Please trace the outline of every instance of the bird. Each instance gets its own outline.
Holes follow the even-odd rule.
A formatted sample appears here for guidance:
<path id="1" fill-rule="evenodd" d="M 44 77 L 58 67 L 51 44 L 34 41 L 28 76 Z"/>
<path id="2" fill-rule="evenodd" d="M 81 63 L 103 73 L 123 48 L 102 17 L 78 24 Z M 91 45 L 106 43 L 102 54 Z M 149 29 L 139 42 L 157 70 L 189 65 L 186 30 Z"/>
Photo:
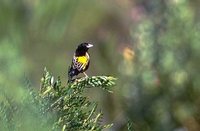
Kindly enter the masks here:
<path id="1" fill-rule="evenodd" d="M 74 55 L 73 56 L 71 66 L 69 66 L 68 71 L 68 83 L 75 81 L 73 80 L 73 76 L 74 77 L 81 73 L 82 73 L 86 76 L 84 77 L 88 77 L 88 75 L 84 72 L 89 68 L 90 62 L 90 56 L 88 52 L 89 48 L 93 47 L 94 46 L 90 43 L 84 42 L 80 44 L 79 44 L 75 51 Z"/>

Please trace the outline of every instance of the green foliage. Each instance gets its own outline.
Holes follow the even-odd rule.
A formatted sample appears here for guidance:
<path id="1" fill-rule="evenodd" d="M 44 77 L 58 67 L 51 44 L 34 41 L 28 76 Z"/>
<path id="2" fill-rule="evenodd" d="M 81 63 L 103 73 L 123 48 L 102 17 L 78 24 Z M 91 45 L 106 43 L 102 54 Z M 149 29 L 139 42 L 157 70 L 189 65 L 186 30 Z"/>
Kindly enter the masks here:
<path id="1" fill-rule="evenodd" d="M 137 126 L 139 131 L 148 131 L 146 130 L 161 131 L 178 130 L 184 128 L 187 130 L 193 130 L 192 127 L 196 127 L 195 130 L 199 130 L 199 119 L 195 117 L 199 110 L 199 96 L 200 90 L 198 82 L 200 77 L 198 72 L 200 71 L 197 65 L 199 65 L 199 54 L 200 50 L 199 37 L 200 33 L 198 29 L 200 25 L 195 22 L 194 13 L 190 8 L 187 1 L 173 1 L 175 2 L 160 3 L 152 9 L 154 12 L 149 13 L 148 18 L 143 18 L 138 25 L 132 28 L 132 39 L 138 44 L 133 45 L 136 58 L 131 63 L 134 68 L 131 77 L 132 77 L 129 81 L 130 85 L 123 83 L 124 87 L 123 88 L 129 90 L 123 95 L 132 102 L 126 107 L 128 108 L 127 113 Z M 193 120 L 191 125 L 189 120 Z M 128 74 L 122 74 L 125 76 Z"/>
<path id="2" fill-rule="evenodd" d="M 44 103 L 49 103 L 45 111 L 49 111 L 50 110 L 57 113 L 57 121 L 54 125 L 53 129 L 58 129 L 62 127 L 62 130 L 100 130 L 106 127 L 108 127 L 111 125 L 107 125 L 103 126 L 100 124 L 102 115 L 102 113 L 95 113 L 97 105 L 98 104 L 88 101 L 86 97 L 83 96 L 83 91 L 88 87 L 100 87 L 109 91 L 108 88 L 115 85 L 114 81 L 115 79 L 111 77 L 101 76 L 94 77 L 96 76 L 94 76 L 90 78 L 82 78 L 67 86 L 68 87 L 63 87 L 62 88 L 60 79 L 58 77 L 58 80 L 54 82 L 53 78 L 47 71 L 42 79 L 42 83 L 40 91 L 40 97 L 47 101 L 47 102 Z"/>
<path id="3" fill-rule="evenodd" d="M 127 130 L 130 131 L 134 131 L 133 124 L 129 119 L 127 125 Z"/>
<path id="4" fill-rule="evenodd" d="M 110 77 L 104 76 L 91 76 L 93 77 L 88 78 L 90 77 L 84 77 L 76 81 L 72 84 L 70 85 L 72 89 L 73 88 L 78 88 L 80 89 L 84 87 L 99 87 L 103 89 L 109 91 L 107 92 L 112 92 L 109 88 L 113 86 L 114 84 L 115 86 L 115 82 L 116 78 L 109 76 Z M 102 86 L 103 85 L 105 86 Z"/>
<path id="5" fill-rule="evenodd" d="M 97 112 L 97 103 L 89 101 L 83 94 L 84 90 L 91 87 L 99 87 L 110 92 L 111 87 L 115 85 L 115 78 L 111 77 L 103 76 L 95 76 L 87 78 L 81 78 L 72 83 L 63 87 L 59 76 L 55 82 L 54 77 L 45 69 L 45 72 L 41 80 L 41 85 L 39 93 L 37 93 L 30 88 L 29 87 L 27 93 L 29 93 L 20 104 L 13 101 L 6 97 L 6 101 L 1 102 L 0 109 L 0 116 L 1 130 L 20 130 L 24 129 L 29 130 L 59 130 L 66 131 L 70 130 L 75 131 L 82 131 L 89 130 L 91 131 L 96 130 L 100 130 L 111 127 L 113 124 L 103 125 L 102 120 L 103 115 L 102 112 Z M 32 128 L 26 128 L 30 126 Z"/>

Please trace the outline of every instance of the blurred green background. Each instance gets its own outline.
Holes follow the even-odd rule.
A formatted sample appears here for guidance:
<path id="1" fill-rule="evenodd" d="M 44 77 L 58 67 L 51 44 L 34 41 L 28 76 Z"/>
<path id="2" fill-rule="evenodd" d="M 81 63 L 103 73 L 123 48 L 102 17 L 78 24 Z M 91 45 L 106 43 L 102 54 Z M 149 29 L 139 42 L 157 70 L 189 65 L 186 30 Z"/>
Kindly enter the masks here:
<path id="1" fill-rule="evenodd" d="M 44 67 L 46 67 L 56 76 L 60 76 L 63 81 L 67 82 L 67 69 L 71 62 L 72 56 L 75 49 L 78 44 L 85 41 L 93 43 L 95 47 L 90 50 L 91 58 L 91 63 L 90 68 L 87 72 L 89 76 L 96 75 L 111 75 L 119 78 L 113 94 L 107 93 L 98 89 L 92 89 L 87 92 L 88 97 L 99 102 L 104 114 L 104 122 L 115 124 L 110 130 L 117 131 L 126 130 L 126 124 L 129 119 L 133 122 L 133 126 L 136 131 L 200 131 L 200 61 L 200 22 L 200 2 L 196 0 L 91 0 L 50 0 L 46 1 L 42 0 L 0 0 L 0 90 L 13 97 L 16 101 L 20 101 L 25 93 L 21 87 L 26 86 L 25 79 L 29 79 L 32 86 L 38 90 Z"/>

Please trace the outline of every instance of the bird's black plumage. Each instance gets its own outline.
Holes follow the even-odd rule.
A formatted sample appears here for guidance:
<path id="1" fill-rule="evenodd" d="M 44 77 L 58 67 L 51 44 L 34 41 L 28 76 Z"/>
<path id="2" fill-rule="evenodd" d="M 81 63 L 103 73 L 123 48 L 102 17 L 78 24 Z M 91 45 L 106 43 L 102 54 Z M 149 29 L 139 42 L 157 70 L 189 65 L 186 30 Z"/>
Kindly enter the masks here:
<path id="1" fill-rule="evenodd" d="M 82 43 L 79 45 L 78 46 L 74 54 L 72 61 L 72 63 L 68 70 L 68 82 L 69 82 L 73 81 L 73 77 L 76 76 L 80 73 L 84 73 L 89 67 L 90 61 L 90 57 L 88 51 L 89 48 L 93 46 L 92 44 L 86 43 Z"/>

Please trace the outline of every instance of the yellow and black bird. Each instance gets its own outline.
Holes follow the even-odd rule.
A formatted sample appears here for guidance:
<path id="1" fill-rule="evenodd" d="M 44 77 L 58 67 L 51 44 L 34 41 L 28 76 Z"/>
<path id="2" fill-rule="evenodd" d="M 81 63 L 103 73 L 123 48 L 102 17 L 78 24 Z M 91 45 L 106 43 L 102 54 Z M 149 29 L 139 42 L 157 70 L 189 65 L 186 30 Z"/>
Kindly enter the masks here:
<path id="1" fill-rule="evenodd" d="M 89 48 L 93 47 L 93 45 L 89 43 L 82 43 L 79 45 L 78 46 L 74 54 L 72 61 L 72 63 L 68 70 L 68 83 L 73 81 L 73 77 L 78 75 L 80 73 L 84 73 L 85 76 L 88 77 L 86 73 L 85 72 L 89 67 L 90 61 L 90 57 L 88 51 Z"/>

